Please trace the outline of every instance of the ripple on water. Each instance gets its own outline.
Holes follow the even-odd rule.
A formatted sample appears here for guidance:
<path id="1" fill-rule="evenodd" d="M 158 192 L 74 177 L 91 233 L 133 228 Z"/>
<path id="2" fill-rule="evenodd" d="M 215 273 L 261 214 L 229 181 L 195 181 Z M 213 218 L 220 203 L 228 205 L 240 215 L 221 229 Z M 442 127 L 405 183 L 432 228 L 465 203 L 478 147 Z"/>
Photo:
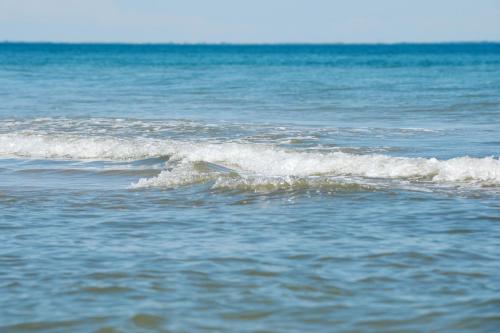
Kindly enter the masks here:
<path id="1" fill-rule="evenodd" d="M 95 333 L 121 333 L 123 332 L 119 330 L 110 326 L 104 326 L 106 327 L 102 327 L 96 330 Z"/>
<path id="2" fill-rule="evenodd" d="M 82 321 L 76 320 L 65 320 L 63 321 L 51 321 L 29 322 L 21 323 L 8 326 L 0 326 L 0 331 L 7 332 L 13 332 L 11 333 L 20 332 L 36 332 L 40 331 L 49 330 L 69 329 L 78 325 L 82 324 Z"/>
<path id="3" fill-rule="evenodd" d="M 133 291 L 133 289 L 125 286 L 109 285 L 111 286 L 87 286 L 80 288 L 81 291 L 96 294 L 108 294 L 121 293 Z"/>
<path id="4" fill-rule="evenodd" d="M 130 321 L 136 326 L 141 328 L 152 329 L 160 329 L 165 321 L 165 318 L 160 316 L 146 313 L 140 313 L 133 315 L 130 319 Z"/>
<path id="5" fill-rule="evenodd" d="M 5 326 L 0 326 L 0 332 L 13 333 L 38 332 L 71 332 L 74 330 L 78 330 L 81 328 L 96 325 L 101 325 L 112 318 L 108 316 L 94 316 L 78 319 L 59 320 L 51 321 L 36 321 L 26 322 Z"/>
<path id="6" fill-rule="evenodd" d="M 262 319 L 271 316 L 273 313 L 273 311 L 238 311 L 236 312 L 230 312 L 224 313 L 221 315 L 222 319 L 234 321 L 249 321 Z"/>
<path id="7" fill-rule="evenodd" d="M 117 272 L 96 272 L 88 274 L 87 277 L 94 280 L 107 280 L 124 279 L 130 277 L 129 273 L 115 271 Z"/>
<path id="8" fill-rule="evenodd" d="M 276 277 L 280 275 L 280 274 L 281 273 L 272 271 L 257 269 L 246 269 L 239 272 L 242 274 L 251 277 L 260 277 L 267 278 Z"/>

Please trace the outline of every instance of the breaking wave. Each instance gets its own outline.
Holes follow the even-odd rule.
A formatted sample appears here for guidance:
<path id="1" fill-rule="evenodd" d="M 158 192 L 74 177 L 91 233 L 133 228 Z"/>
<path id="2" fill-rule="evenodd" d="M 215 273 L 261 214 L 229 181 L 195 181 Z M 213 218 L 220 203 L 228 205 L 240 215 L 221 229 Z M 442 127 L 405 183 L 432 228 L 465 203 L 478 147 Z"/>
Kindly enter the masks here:
<path id="1" fill-rule="evenodd" d="M 166 167 L 157 177 L 141 179 L 133 184 L 133 188 L 150 187 L 171 187 L 214 180 L 214 187 L 231 187 L 260 186 L 291 187 L 317 183 L 320 175 L 321 184 L 325 185 L 325 177 L 336 177 L 343 176 L 388 179 L 404 179 L 431 182 L 460 182 L 494 186 L 500 185 L 500 160 L 494 157 L 474 158 L 466 156 L 449 159 L 397 157 L 378 154 L 362 155 L 338 152 L 302 151 L 281 148 L 268 144 L 225 142 L 194 142 L 143 138 L 127 139 L 108 137 L 85 137 L 66 135 L 30 134 L 1 134 L 0 139 L 0 156 L 33 158 L 124 161 L 169 156 Z M 238 175 L 232 178 L 226 175 Z"/>

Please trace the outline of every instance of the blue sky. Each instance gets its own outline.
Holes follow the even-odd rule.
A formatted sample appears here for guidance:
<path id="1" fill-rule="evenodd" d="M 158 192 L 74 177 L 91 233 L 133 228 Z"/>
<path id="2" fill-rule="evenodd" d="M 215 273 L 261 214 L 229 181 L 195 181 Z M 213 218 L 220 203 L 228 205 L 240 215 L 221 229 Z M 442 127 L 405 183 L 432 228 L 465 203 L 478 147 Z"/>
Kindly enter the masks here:
<path id="1" fill-rule="evenodd" d="M 482 41 L 500 41 L 500 0 L 293 0 L 93 0 L 0 0 L 0 40 L 22 41 L 113 42 L 201 42 L 262 43 L 285 42 L 368 42 L 372 43 L 387 42 Z"/>

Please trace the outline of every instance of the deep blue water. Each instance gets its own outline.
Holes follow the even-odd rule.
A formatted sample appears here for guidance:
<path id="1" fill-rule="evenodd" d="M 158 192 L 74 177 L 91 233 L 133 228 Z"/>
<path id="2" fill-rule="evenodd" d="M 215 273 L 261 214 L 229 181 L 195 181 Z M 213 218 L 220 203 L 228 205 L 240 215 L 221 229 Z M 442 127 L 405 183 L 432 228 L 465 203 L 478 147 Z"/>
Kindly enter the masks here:
<path id="1" fill-rule="evenodd" d="M 2 43 L 0 47 L 0 332 L 494 332 L 500 329 L 500 44 L 300 45 L 123 45 Z"/>

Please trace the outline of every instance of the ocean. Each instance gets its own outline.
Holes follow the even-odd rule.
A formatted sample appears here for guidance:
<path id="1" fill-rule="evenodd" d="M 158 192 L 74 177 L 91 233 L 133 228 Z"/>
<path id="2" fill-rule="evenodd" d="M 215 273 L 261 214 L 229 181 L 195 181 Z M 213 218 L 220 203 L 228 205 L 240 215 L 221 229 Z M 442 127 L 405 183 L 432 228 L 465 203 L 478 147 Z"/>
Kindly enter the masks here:
<path id="1" fill-rule="evenodd" d="M 0 43 L 0 332 L 493 332 L 500 331 L 500 43 L 357 45 L 165 45 Z"/>

